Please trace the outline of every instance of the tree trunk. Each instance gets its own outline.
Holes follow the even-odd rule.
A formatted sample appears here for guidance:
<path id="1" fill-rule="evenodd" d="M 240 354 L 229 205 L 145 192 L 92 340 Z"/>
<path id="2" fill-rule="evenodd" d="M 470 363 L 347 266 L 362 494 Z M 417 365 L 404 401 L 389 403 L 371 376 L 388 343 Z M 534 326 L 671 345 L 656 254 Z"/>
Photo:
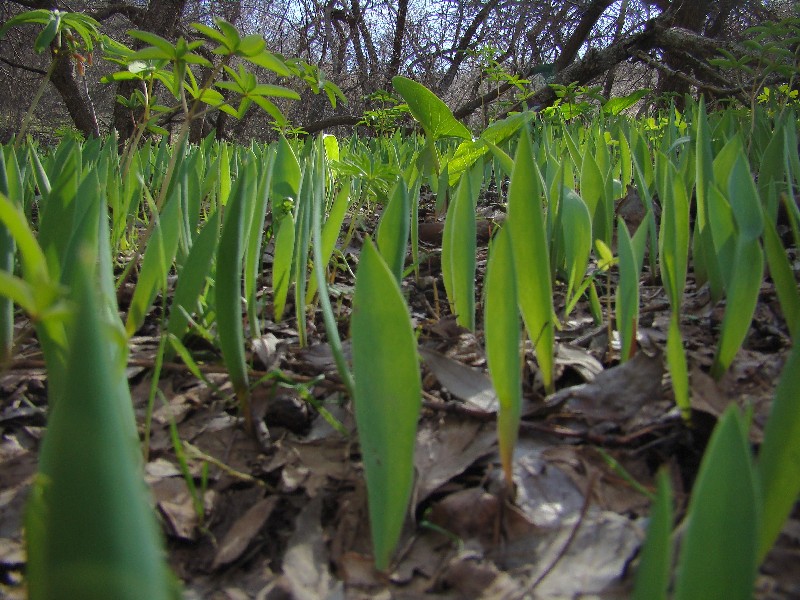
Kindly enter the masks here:
<path id="1" fill-rule="evenodd" d="M 52 72 L 51 81 L 61 97 L 76 128 L 86 137 L 100 137 L 99 128 L 91 102 L 84 88 L 80 86 L 75 76 L 73 63 L 68 53 L 63 52 L 54 58 L 55 64 Z"/>
<path id="2" fill-rule="evenodd" d="M 405 27 L 408 5 L 408 0 L 398 0 L 398 8 L 397 17 L 393 39 L 392 52 L 387 71 L 385 87 L 389 88 L 392 77 L 398 74 L 402 55 L 402 44 L 405 33 Z"/>

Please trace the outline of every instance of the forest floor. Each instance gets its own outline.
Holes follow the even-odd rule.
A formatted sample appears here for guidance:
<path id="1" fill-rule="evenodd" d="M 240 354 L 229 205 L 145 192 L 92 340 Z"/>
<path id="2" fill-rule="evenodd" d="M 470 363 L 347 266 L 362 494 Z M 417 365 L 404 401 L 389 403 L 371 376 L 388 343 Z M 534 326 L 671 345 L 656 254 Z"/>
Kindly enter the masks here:
<path id="1" fill-rule="evenodd" d="M 758 445 L 775 387 L 791 344 L 771 280 L 764 280 L 749 337 L 721 382 L 708 377 L 725 303 L 712 304 L 706 287 L 697 288 L 690 272 L 681 324 L 691 374 L 692 424 L 687 426 L 674 405 L 663 354 L 670 309 L 663 287 L 646 270 L 642 281 L 638 353 L 622 365 L 606 325 L 596 325 L 583 301 L 557 332 L 557 390 L 545 398 L 529 346 L 525 365 L 523 422 L 515 457 L 515 498 L 509 499 L 502 483 L 495 433 L 496 402 L 486 370 L 480 302 L 477 332 L 458 328 L 445 303 L 437 250 L 441 228 L 430 215 L 421 233 L 425 255 L 419 279 L 409 276 L 402 282 L 419 336 L 424 391 L 416 454 L 416 481 L 411 514 L 389 574 L 372 569 L 365 490 L 353 414 L 326 343 L 319 310 L 309 321 L 309 345 L 300 349 L 295 321 L 267 322 L 249 350 L 256 412 L 269 429 L 269 440 L 258 445 L 244 433 L 221 360 L 215 349 L 199 338 L 188 342 L 209 384 L 194 377 L 183 363 L 164 364 L 152 422 L 145 473 L 167 541 L 170 565 L 184 583 L 187 598 L 219 599 L 414 598 L 628 598 L 638 553 L 644 537 L 655 475 L 661 466 L 668 470 L 676 497 L 676 514 L 683 513 L 705 445 L 717 418 L 731 402 L 753 410 L 752 444 Z M 37 465 L 37 451 L 45 431 L 46 379 L 38 348 L 31 337 L 0 380 L 0 597 L 24 598 L 24 547 L 21 527 L 25 499 Z M 800 598 L 800 510 L 796 509 L 759 574 L 757 598 Z M 128 375 L 142 435 L 159 337 L 159 309 L 131 341 Z M 331 289 L 345 340 L 354 281 L 349 271 L 341 269 Z M 205 509 L 201 518 L 177 462 L 169 428 L 174 421 Z M 344 254 L 354 272 L 362 238 L 357 236 Z M 487 241 L 482 235 L 478 250 L 479 285 L 486 262 Z M 616 288 L 614 272 L 599 280 L 601 297 Z M 563 313 L 563 287 L 555 286 L 555 311 Z M 481 209 L 489 221 L 502 212 L 490 202 Z M 272 313 L 271 300 L 264 290 L 265 315 Z M 790 256 L 797 272 L 800 258 L 794 248 Z"/>

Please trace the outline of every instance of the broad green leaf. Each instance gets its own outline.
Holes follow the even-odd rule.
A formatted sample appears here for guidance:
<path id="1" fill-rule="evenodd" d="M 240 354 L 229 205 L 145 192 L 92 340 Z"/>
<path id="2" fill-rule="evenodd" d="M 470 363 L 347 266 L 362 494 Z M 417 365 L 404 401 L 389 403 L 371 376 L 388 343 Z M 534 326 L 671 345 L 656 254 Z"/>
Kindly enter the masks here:
<path id="1" fill-rule="evenodd" d="M 38 319 L 40 307 L 37 298 L 36 290 L 29 284 L 22 279 L 14 276 L 8 271 L 4 270 L 0 270 L 0 299 L 7 301 L 10 308 L 13 309 L 14 302 L 31 316 Z M 8 353 L 4 356 L 0 355 L 0 360 L 6 360 L 11 357 L 11 337 L 9 337 L 7 349 Z M 13 318 L 12 320 L 10 333 L 13 335 Z"/>
<path id="2" fill-rule="evenodd" d="M 167 331 L 179 340 L 183 338 L 188 328 L 188 315 L 193 314 L 208 277 L 213 273 L 213 261 L 220 235 L 220 213 L 218 209 L 208 220 L 193 244 L 190 252 L 180 271 L 173 298 L 169 316 Z"/>
<path id="3" fill-rule="evenodd" d="M 91 275 L 95 262 L 91 254 L 77 269 L 72 299 L 76 311 L 69 331 L 69 353 L 64 387 L 50 413 L 40 456 L 40 469 L 28 503 L 26 518 L 28 550 L 27 577 L 29 597 L 38 600 L 69 597 L 96 600 L 109 597 L 132 600 L 141 598 L 164 599 L 176 597 L 177 591 L 165 561 L 159 529 L 141 476 L 139 441 L 132 423 L 127 423 L 119 406 L 131 402 L 123 367 L 111 359 L 118 341 L 109 337 L 96 295 L 97 282 Z"/>
<path id="4" fill-rule="evenodd" d="M 747 241 L 758 239 L 761 235 L 764 225 L 763 213 L 759 196 L 747 160 L 742 151 L 733 165 L 728 183 L 728 196 L 733 215 L 736 221 L 739 238 Z"/>
<path id="5" fill-rule="evenodd" d="M 695 155 L 696 191 L 696 216 L 694 233 L 692 241 L 692 253 L 695 276 L 699 285 L 708 280 L 713 302 L 722 298 L 724 291 L 724 283 L 714 246 L 709 214 L 709 187 L 713 180 L 713 161 L 711 143 L 705 107 L 705 102 L 701 99 L 696 119 L 697 123 Z"/>
<path id="6" fill-rule="evenodd" d="M 760 507 L 751 455 L 744 423 L 737 407 L 731 406 L 723 414 L 712 435 L 702 460 L 690 501 L 678 565 L 674 596 L 676 600 L 695 600 L 701 598 L 717 598 L 729 600 L 748 600 L 752 598 L 756 574 L 760 512 Z"/>
<path id="7" fill-rule="evenodd" d="M 320 290 L 319 302 L 323 317 L 328 342 L 339 374 L 351 398 L 355 398 L 356 392 L 352 374 L 348 366 L 338 328 L 338 321 L 332 306 L 323 268 L 315 271 L 317 285 Z M 320 135 L 315 142 L 314 152 L 311 156 L 313 163 L 313 210 L 311 226 L 312 232 L 312 253 L 315 264 L 324 265 L 323 258 L 322 220 L 325 210 L 325 194 L 327 181 L 325 147 L 323 139 Z"/>
<path id="8" fill-rule="evenodd" d="M 244 248 L 246 244 L 245 233 L 245 226 L 247 214 L 247 203 L 251 201 L 255 186 L 256 173 L 254 164 L 250 162 L 236 180 L 225 211 L 222 232 L 217 253 L 217 262 L 215 286 L 215 298 L 217 329 L 220 349 L 240 406 L 240 412 L 245 420 L 245 428 L 252 436 L 255 432 L 250 406 L 249 378 L 245 356 L 245 344 L 242 315 L 242 277 Z"/>
<path id="9" fill-rule="evenodd" d="M 442 265 L 443 272 L 447 269 L 448 274 L 445 280 L 450 282 L 451 289 L 447 289 L 448 299 L 460 325 L 473 331 L 475 326 L 475 285 L 476 263 L 476 219 L 469 172 L 466 172 L 462 177 L 446 218 L 442 247 Z"/>
<path id="10" fill-rule="evenodd" d="M 800 387 L 800 345 L 796 341 L 783 369 L 764 431 L 764 437 L 758 457 L 757 468 L 759 474 L 763 501 L 762 526 L 759 543 L 759 561 L 763 560 L 777 538 L 800 493 L 800 412 L 798 408 L 798 391 Z"/>
<path id="11" fill-rule="evenodd" d="M 784 154 L 786 148 L 784 131 L 786 127 L 786 121 L 782 120 L 776 126 L 771 135 L 771 139 L 761 158 L 758 177 L 758 188 L 762 205 L 767 208 L 767 214 L 768 220 L 775 220 L 777 216 L 777 199 L 780 192 L 786 191 L 785 183 L 788 175 L 787 165 Z"/>
<path id="12" fill-rule="evenodd" d="M 617 228 L 618 234 L 619 282 L 616 293 L 616 303 L 615 310 L 617 326 L 621 339 L 620 357 L 622 363 L 631 358 L 635 352 L 636 337 L 639 313 L 639 265 L 634 246 L 625 223 L 620 217 Z"/>
<path id="13" fill-rule="evenodd" d="M 277 224 L 274 246 L 275 246 L 272 274 L 273 306 L 273 316 L 276 322 L 280 322 L 283 316 L 289 288 L 291 284 L 292 268 L 292 262 L 295 246 L 295 223 L 292 215 L 288 215 Z"/>
<path id="14" fill-rule="evenodd" d="M 276 210 L 276 204 L 283 201 L 286 197 L 297 201 L 301 177 L 300 165 L 296 156 L 290 145 L 284 136 L 280 136 L 274 165 L 271 191 L 272 195 L 272 207 L 274 216 L 277 220 L 284 215 Z"/>
<path id="15" fill-rule="evenodd" d="M 625 96 L 619 97 L 615 97 L 610 99 L 602 105 L 602 112 L 613 115 L 617 115 L 636 104 L 640 100 L 650 93 L 651 93 L 651 89 L 639 89 Z"/>
<path id="16" fill-rule="evenodd" d="M 249 210 L 249 218 L 246 224 L 247 234 L 247 243 L 245 247 L 244 266 L 244 296 L 247 303 L 248 316 L 252 337 L 260 337 L 261 333 L 259 320 L 257 312 L 257 286 L 259 275 L 262 270 L 262 248 L 268 204 L 268 198 L 274 161 L 274 155 L 259 160 L 251 152 L 251 159 L 259 164 L 258 182 L 255 191 L 255 196 L 248 202 Z"/>
<path id="17" fill-rule="evenodd" d="M 738 135 L 729 140 L 716 156 L 713 161 L 712 169 L 713 173 L 713 182 L 722 190 L 727 190 L 729 181 L 730 180 L 734 165 L 739 157 L 743 152 L 742 141 Z"/>
<path id="18" fill-rule="evenodd" d="M 651 509 L 646 539 L 641 552 L 639 566 L 636 573 L 634 590 L 632 600 L 666 600 L 670 581 L 670 574 L 672 566 L 672 542 L 671 537 L 673 516 L 672 503 L 672 494 L 668 474 L 662 470 L 657 476 L 657 489 L 655 501 Z"/>
<path id="19" fill-rule="evenodd" d="M 338 141 L 335 135 L 329 134 L 323 134 L 323 141 L 326 157 L 329 163 L 340 160 L 340 150 Z"/>
<path id="20" fill-rule="evenodd" d="M 499 157 L 504 168 L 508 168 L 507 176 L 513 167 L 513 162 L 509 157 L 507 162 L 503 157 L 509 156 L 499 148 L 499 146 L 516 134 L 523 125 L 532 119 L 534 113 L 525 111 L 495 122 L 488 126 L 475 141 L 468 139 L 460 143 L 453 157 L 448 161 L 449 179 L 449 185 L 453 186 L 457 184 L 462 173 L 468 169 L 491 150 L 494 155 Z"/>
<path id="21" fill-rule="evenodd" d="M 350 205 L 350 193 L 351 187 L 349 179 L 346 179 L 336 197 L 329 213 L 322 228 L 321 243 L 321 252 L 322 260 L 326 268 L 333 254 L 342 226 L 347 210 Z M 311 302 L 317 290 L 317 282 L 315 274 L 317 267 L 316 260 L 315 262 L 306 295 L 306 303 Z"/>
<path id="22" fill-rule="evenodd" d="M 34 50 L 37 54 L 43 52 L 53 41 L 61 28 L 61 18 L 60 11 L 52 11 L 50 14 L 50 19 L 37 37 L 34 43 Z"/>
<path id="23" fill-rule="evenodd" d="M 61 263 L 72 234 L 72 228 L 75 215 L 75 199 L 77 194 L 81 169 L 80 150 L 76 143 L 64 142 L 57 150 L 49 177 L 52 184 L 50 192 L 41 204 L 38 240 L 47 258 L 49 270 L 54 277 L 60 277 L 62 265 Z"/>
<path id="24" fill-rule="evenodd" d="M 736 266 L 727 292 L 726 307 L 721 327 L 720 337 L 716 354 L 711 370 L 711 375 L 718 380 L 729 367 L 745 338 L 750 327 L 757 302 L 763 274 L 763 253 L 758 240 L 738 239 L 734 261 Z"/>
<path id="25" fill-rule="evenodd" d="M 565 189 L 562 195 L 559 212 L 562 234 L 564 253 L 568 278 L 567 292 L 565 297 L 567 304 L 571 304 L 574 292 L 585 275 L 592 246 L 592 230 L 591 217 L 588 209 L 582 198 L 571 189 Z"/>
<path id="26" fill-rule="evenodd" d="M 537 358 L 547 394 L 554 392 L 554 347 L 555 339 L 553 319 L 553 301 L 550 275 L 549 244 L 546 235 L 540 178 L 535 165 L 527 130 L 523 128 L 517 149 L 514 169 L 509 186 L 507 225 L 509 229 L 517 278 L 519 306 L 530 338 L 534 343 Z"/>
<path id="27" fill-rule="evenodd" d="M 604 182 L 603 177 L 593 156 L 587 153 L 583 158 L 580 183 L 580 195 L 588 208 L 589 212 L 592 217 L 593 229 L 593 238 L 599 238 L 608 243 L 610 242 L 609 232 L 605 231 L 604 222 L 604 212 L 599 206 L 603 199 L 604 195 Z"/>
<path id="28" fill-rule="evenodd" d="M 15 241 L 20 258 L 24 279 L 35 286 L 47 284 L 50 280 L 46 259 L 20 207 L 11 202 L 4 194 L 0 193 L 0 221 L 6 228 Z"/>
<path id="29" fill-rule="evenodd" d="M 177 251 L 180 228 L 181 211 L 180 188 L 174 188 L 175 192 L 165 206 L 160 217 L 154 215 L 158 220 L 143 256 L 141 270 L 127 316 L 126 329 L 128 336 L 132 336 L 143 324 L 147 312 L 150 308 L 159 289 L 166 290 L 167 276 Z"/>
<path id="30" fill-rule="evenodd" d="M 401 177 L 395 185 L 391 193 L 389 201 L 385 208 L 376 232 L 376 239 L 377 245 L 383 257 L 399 284 L 402 279 L 403 269 L 408 247 L 408 241 L 410 225 L 410 203 L 409 194 L 404 182 Z"/>
<path id="31" fill-rule="evenodd" d="M 356 280 L 351 323 L 353 368 L 355 380 L 355 413 L 367 486 L 370 521 L 375 567 L 384 572 L 388 567 L 408 512 L 414 476 L 413 462 L 417 425 L 421 404 L 421 384 L 415 338 L 408 311 L 396 280 L 371 240 L 367 239 L 362 249 Z"/>
<path id="32" fill-rule="evenodd" d="M 499 402 L 497 429 L 499 450 L 506 481 L 511 484 L 513 473 L 513 454 L 518 434 L 521 415 L 522 393 L 520 344 L 521 340 L 519 312 L 516 299 L 516 279 L 509 233 L 504 226 L 494 238 L 487 267 L 484 319 L 487 364 Z"/>
<path id="33" fill-rule="evenodd" d="M 736 227 L 732 211 L 725 197 L 716 184 L 710 183 L 707 197 L 708 207 L 708 225 L 711 235 L 711 239 L 716 256 L 720 277 L 725 289 L 729 287 L 733 276 L 735 264 Z"/>
<path id="34" fill-rule="evenodd" d="M 392 85 L 407 103 L 412 114 L 421 125 L 427 135 L 434 140 L 447 137 L 456 137 L 470 140 L 472 136 L 468 129 L 454 117 L 449 108 L 432 92 L 424 86 L 410 79 L 400 76 L 395 76 L 392 80 Z"/>
<path id="35" fill-rule="evenodd" d="M 688 266 L 689 234 L 689 202 L 679 174 L 672 164 L 667 164 L 664 176 L 666 183 L 664 191 L 661 195 L 663 212 L 661 220 L 661 229 L 659 237 L 659 266 L 665 287 L 673 312 L 680 310 L 683 298 Z"/>
<path id="36" fill-rule="evenodd" d="M 763 240 L 770 276 L 773 280 L 784 318 L 793 340 L 798 341 L 800 337 L 800 296 L 792 267 L 774 224 L 769 220 L 765 220 L 765 226 Z"/>
<path id="37" fill-rule="evenodd" d="M 302 174 L 295 212 L 296 216 L 294 250 L 292 270 L 295 288 L 294 296 L 295 302 L 295 316 L 297 320 L 300 346 L 304 347 L 307 343 L 307 329 L 305 295 L 306 291 L 308 260 L 311 237 L 311 226 L 313 214 L 313 197 L 314 191 L 313 170 L 306 161 L 306 166 Z"/>
<path id="38" fill-rule="evenodd" d="M 219 193 L 218 198 L 221 206 L 226 206 L 230 194 L 232 182 L 230 164 L 231 157 L 229 155 L 228 145 L 223 142 L 220 149 L 219 160 L 219 175 L 218 179 L 219 185 Z"/>

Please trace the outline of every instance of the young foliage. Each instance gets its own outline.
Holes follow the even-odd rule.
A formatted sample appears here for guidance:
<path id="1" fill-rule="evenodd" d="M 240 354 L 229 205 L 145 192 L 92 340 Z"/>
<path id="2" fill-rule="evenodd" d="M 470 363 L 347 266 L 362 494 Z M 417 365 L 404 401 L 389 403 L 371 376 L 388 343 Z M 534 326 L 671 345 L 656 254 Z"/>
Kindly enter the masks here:
<path id="1" fill-rule="evenodd" d="M 800 387 L 800 345 L 796 342 L 783 370 L 764 432 L 764 438 L 758 458 L 757 468 L 763 501 L 763 518 L 758 551 L 759 561 L 763 559 L 776 540 L 783 525 L 794 506 L 800 492 L 800 414 L 797 404 L 797 392 Z"/>
<path id="2" fill-rule="evenodd" d="M 392 84 L 395 89 L 405 100 L 413 116 L 420 124 L 428 137 L 435 141 L 441 138 L 450 137 L 456 137 L 471 140 L 471 134 L 467 128 L 455 118 L 449 108 L 432 92 L 422 85 L 410 79 L 400 76 L 395 76 L 392 80 Z"/>
<path id="3" fill-rule="evenodd" d="M 507 483 L 511 485 L 513 481 L 513 455 L 520 423 L 522 399 L 519 310 L 517 304 L 517 286 L 509 230 L 505 226 L 495 236 L 487 266 L 484 320 L 487 363 L 499 403 L 497 429 L 500 458 Z"/>
<path id="4" fill-rule="evenodd" d="M 517 279 L 518 301 L 529 338 L 533 341 L 546 392 L 551 394 L 554 390 L 554 348 L 555 338 L 553 318 L 553 304 L 549 257 L 549 245 L 546 233 L 540 176 L 533 160 L 532 148 L 527 130 L 524 128 L 520 136 L 515 159 L 515 164 L 509 187 L 507 224 L 511 239 L 514 266 Z"/>
<path id="5" fill-rule="evenodd" d="M 385 208 L 376 232 L 376 239 L 377 245 L 383 257 L 399 284 L 402 279 L 403 269 L 408 247 L 408 241 L 410 226 L 410 202 L 409 193 L 404 181 L 400 178 L 395 185 L 390 195 L 389 201 Z"/>
<path id="6" fill-rule="evenodd" d="M 744 422 L 736 407 L 731 406 L 722 416 L 713 433 L 703 458 L 688 508 L 686 527 L 678 563 L 674 598 L 678 600 L 693 600 L 699 598 L 719 598 L 749 600 L 752 596 L 756 573 L 761 506 Z"/>
<path id="7" fill-rule="evenodd" d="M 671 537 L 673 516 L 672 503 L 672 494 L 668 475 L 664 470 L 658 474 L 656 497 L 650 513 L 646 540 L 642 549 L 639 566 L 636 573 L 634 591 L 632 596 L 633 600 L 666 600 L 670 581 L 670 573 L 672 565 L 672 542 Z"/>
<path id="8" fill-rule="evenodd" d="M 475 285 L 476 263 L 476 232 L 475 201 L 469 175 L 467 172 L 462 178 L 457 191 L 455 199 L 449 207 L 446 219 L 442 245 L 442 265 L 443 279 L 452 310 L 457 317 L 457 324 L 474 331 L 475 323 Z"/>
<path id="9" fill-rule="evenodd" d="M 96 256 L 84 247 L 76 266 L 71 299 L 74 311 L 68 331 L 68 349 L 66 376 L 58 401 L 52 408 L 40 455 L 40 470 L 29 501 L 26 519 L 28 546 L 27 575 L 30 599 L 41 600 L 69 597 L 97 600 L 110 597 L 133 600 L 138 598 L 169 599 L 180 595 L 162 557 L 163 549 L 158 528 L 140 474 L 138 440 L 125 412 L 120 407 L 131 403 L 124 374 L 124 366 L 112 360 L 119 340 L 111 337 L 97 297 Z"/>
<path id="10" fill-rule="evenodd" d="M 223 226 L 218 249 L 215 288 L 215 300 L 219 346 L 239 403 L 240 411 L 245 420 L 245 429 L 252 435 L 256 434 L 250 406 L 250 396 L 248 370 L 245 358 L 245 344 L 242 317 L 242 276 L 248 203 L 252 201 L 255 181 L 255 165 L 251 162 L 244 167 L 244 171 L 236 181 L 224 215 Z"/>
<path id="11" fill-rule="evenodd" d="M 355 412 L 367 487 L 370 521 L 375 565 L 378 570 L 387 570 L 407 515 L 413 484 L 413 462 L 417 425 L 421 404 L 421 384 L 415 338 L 407 308 L 396 279 L 371 241 L 367 239 L 362 249 L 356 280 L 351 323 L 353 370 L 355 379 Z"/>

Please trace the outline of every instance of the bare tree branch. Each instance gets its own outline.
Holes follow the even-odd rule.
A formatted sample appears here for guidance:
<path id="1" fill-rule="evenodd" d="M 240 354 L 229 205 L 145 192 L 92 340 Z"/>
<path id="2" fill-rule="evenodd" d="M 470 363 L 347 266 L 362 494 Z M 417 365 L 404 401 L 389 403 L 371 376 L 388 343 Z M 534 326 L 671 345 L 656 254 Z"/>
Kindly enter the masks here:
<path id="1" fill-rule="evenodd" d="M 0 56 L 0 61 L 14 68 L 23 70 L 42 75 L 46 75 L 48 71 L 16 62 Z"/>

